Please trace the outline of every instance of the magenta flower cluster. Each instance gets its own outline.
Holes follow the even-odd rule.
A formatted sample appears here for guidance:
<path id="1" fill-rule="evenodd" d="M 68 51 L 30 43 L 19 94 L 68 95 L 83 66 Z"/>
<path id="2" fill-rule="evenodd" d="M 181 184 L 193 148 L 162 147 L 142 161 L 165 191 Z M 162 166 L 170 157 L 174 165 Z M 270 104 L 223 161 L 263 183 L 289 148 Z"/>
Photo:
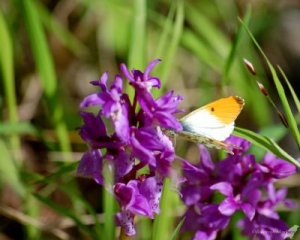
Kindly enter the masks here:
<path id="1" fill-rule="evenodd" d="M 247 236 L 251 239 L 285 239 L 289 228 L 280 218 L 276 210 L 276 206 L 281 203 L 290 208 L 297 207 L 294 202 L 286 198 L 287 191 L 286 187 L 275 191 L 274 183 L 279 179 L 287 177 L 295 173 L 296 169 L 294 165 L 276 157 L 272 153 L 267 153 L 261 162 L 256 161 L 255 156 L 246 152 L 250 146 L 250 143 L 240 138 L 231 136 L 226 141 L 238 147 L 234 151 L 234 155 L 228 155 L 224 160 L 213 163 L 210 155 L 207 149 L 203 146 L 199 145 L 200 155 L 200 160 L 198 164 L 192 164 L 187 161 L 183 161 L 183 173 L 185 180 L 181 187 L 182 199 L 187 207 L 186 218 L 182 231 L 190 231 L 194 233 L 194 240 L 211 239 L 215 239 L 220 232 L 228 226 L 232 217 L 237 211 L 241 211 L 244 216 L 237 224 L 241 229 L 243 234 Z"/>
<path id="2" fill-rule="evenodd" d="M 89 95 L 80 104 L 81 110 L 94 105 L 98 108 L 97 113 L 82 111 L 81 113 L 84 123 L 80 130 L 80 135 L 89 144 L 89 150 L 83 155 L 78 168 L 78 173 L 84 176 L 92 176 L 98 184 L 103 184 L 102 169 L 105 161 L 114 169 L 114 194 L 120 205 L 121 212 L 117 214 L 118 222 L 123 228 L 128 236 L 135 235 L 135 230 L 133 222 L 135 214 L 153 218 L 159 211 L 159 202 L 164 178 L 169 174 L 171 164 L 175 157 L 173 145 L 169 138 L 162 132 L 160 127 L 181 130 L 181 126 L 174 114 L 180 112 L 177 108 L 183 97 L 173 95 L 172 91 L 156 99 L 151 94 L 151 88 L 160 88 L 161 83 L 159 79 L 150 75 L 151 70 L 161 60 L 153 60 L 146 68 L 144 72 L 137 70 L 130 71 L 123 63 L 120 68 L 122 75 L 116 75 L 112 82 L 108 85 L 108 72 L 104 73 L 99 80 L 90 82 L 98 88 L 98 92 Z M 133 101 L 124 91 L 124 80 L 134 89 Z M 138 171 L 143 168 L 148 170 L 147 174 L 139 174 Z"/>
<path id="3" fill-rule="evenodd" d="M 81 103 L 81 116 L 84 123 L 80 130 L 81 137 L 88 143 L 89 149 L 83 156 L 77 169 L 80 175 L 92 177 L 98 184 L 104 185 L 104 179 L 102 173 L 104 164 L 108 164 L 114 171 L 114 180 L 113 193 L 120 206 L 120 211 L 117 215 L 117 221 L 128 236 L 135 235 L 134 216 L 139 215 L 153 219 L 155 215 L 159 213 L 159 205 L 164 177 L 168 176 L 171 170 L 171 165 L 175 158 L 174 145 L 161 129 L 171 129 L 175 131 L 180 131 L 182 126 L 175 116 L 179 111 L 178 106 L 182 99 L 171 91 L 155 99 L 151 92 L 152 88 L 160 88 L 161 84 L 159 79 L 150 75 L 151 71 L 160 60 L 153 60 L 146 68 L 144 72 L 137 70 L 130 71 L 123 63 L 120 68 L 121 74 L 117 74 L 109 85 L 107 72 L 103 74 L 99 80 L 90 82 L 99 90 L 86 97 Z M 277 180 L 290 176 L 296 172 L 295 166 L 268 153 L 259 163 L 253 154 L 246 153 L 251 144 L 243 139 L 236 137 L 230 137 L 227 141 L 230 145 L 234 145 L 233 154 L 228 154 L 225 159 L 214 163 L 207 149 L 199 144 L 200 156 L 200 161 L 196 164 L 183 160 L 182 165 L 181 193 L 182 199 L 187 208 L 182 231 L 187 231 L 193 234 L 194 240 L 207 239 L 215 239 L 228 226 L 233 215 L 238 212 L 243 212 L 243 217 L 237 224 L 243 234 L 251 238 L 262 239 L 285 239 L 288 227 L 280 218 L 276 210 L 277 204 L 283 204 L 290 208 L 295 207 L 294 203 L 286 198 L 287 192 L 286 188 L 275 190 L 274 184 Z M 131 99 L 125 91 L 123 86 L 126 81 L 133 90 L 134 94 Z M 96 107 L 96 113 L 85 111 L 90 106 Z"/>

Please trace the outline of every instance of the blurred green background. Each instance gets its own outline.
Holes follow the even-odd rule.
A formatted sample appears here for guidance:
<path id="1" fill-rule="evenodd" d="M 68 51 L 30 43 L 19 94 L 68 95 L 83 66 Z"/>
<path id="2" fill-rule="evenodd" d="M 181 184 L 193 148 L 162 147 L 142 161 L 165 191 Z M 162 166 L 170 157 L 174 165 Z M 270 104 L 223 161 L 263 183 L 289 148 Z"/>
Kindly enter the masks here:
<path id="1" fill-rule="evenodd" d="M 295 91 L 299 96 L 300 56 L 300 1 L 277 0 L 244 1 L 222 0 L 177 1 L 157 0 L 60 0 L 56 1 L 12 0 L 0 0 L 0 239 L 113 239 L 116 232 L 112 224 L 115 207 L 109 194 L 89 179 L 80 179 L 75 175 L 77 163 L 87 147 L 80 138 L 77 130 L 81 123 L 78 106 L 83 97 L 96 90 L 88 83 L 98 78 L 106 70 L 112 75 L 118 73 L 120 63 L 126 63 L 129 67 L 143 70 L 149 61 L 157 57 L 163 60 L 152 73 L 162 78 L 162 89 L 155 92 L 156 96 L 171 89 L 185 98 L 180 108 L 188 111 L 222 96 L 237 95 L 245 99 L 246 105 L 237 122 L 238 126 L 258 132 L 279 141 L 280 145 L 295 158 L 299 158 L 299 149 L 282 125 L 274 109 L 258 89 L 256 79 L 264 84 L 278 108 L 283 109 L 267 65 L 238 19 L 243 19 L 272 63 L 280 65 L 288 77 Z M 183 210 L 177 198 L 173 197 L 172 204 L 179 207 L 167 215 L 168 224 L 164 225 L 159 239 L 166 239 L 175 228 L 177 220 Z M 299 200 L 300 177 L 296 176 L 281 183 L 290 188 L 291 197 Z M 177 152 L 188 159 L 197 159 L 196 147 L 179 142 Z M 138 239 L 151 239 L 150 221 L 142 219 L 138 221 Z M 283 216 L 290 225 L 300 222 L 299 210 L 292 213 L 283 212 Z M 243 57 L 252 62 L 258 75 L 252 76 L 244 65 Z M 233 227 L 229 239 L 241 239 L 238 231 Z M 292 111 L 297 111 L 291 100 Z M 262 151 L 253 149 L 261 156 Z M 188 235 L 179 239 L 189 239 Z M 292 99 L 288 92 L 287 99 Z"/>

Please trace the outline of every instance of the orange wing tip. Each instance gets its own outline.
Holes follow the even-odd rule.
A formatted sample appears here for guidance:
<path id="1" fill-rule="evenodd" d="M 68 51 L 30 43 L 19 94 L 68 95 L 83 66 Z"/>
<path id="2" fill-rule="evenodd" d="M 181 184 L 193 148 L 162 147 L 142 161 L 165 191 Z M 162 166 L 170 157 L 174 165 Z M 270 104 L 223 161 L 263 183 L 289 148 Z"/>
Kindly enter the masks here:
<path id="1" fill-rule="evenodd" d="M 242 98 L 238 96 L 233 96 L 233 97 L 238 104 L 240 105 L 241 109 L 242 109 L 245 104 L 245 100 Z"/>
<path id="2" fill-rule="evenodd" d="M 224 98 L 207 105 L 210 111 L 218 120 L 224 124 L 229 124 L 233 123 L 240 113 L 243 108 L 245 103 L 244 99 L 238 96 L 229 96 L 231 97 Z M 227 110 L 225 112 L 224 108 L 225 109 Z"/>

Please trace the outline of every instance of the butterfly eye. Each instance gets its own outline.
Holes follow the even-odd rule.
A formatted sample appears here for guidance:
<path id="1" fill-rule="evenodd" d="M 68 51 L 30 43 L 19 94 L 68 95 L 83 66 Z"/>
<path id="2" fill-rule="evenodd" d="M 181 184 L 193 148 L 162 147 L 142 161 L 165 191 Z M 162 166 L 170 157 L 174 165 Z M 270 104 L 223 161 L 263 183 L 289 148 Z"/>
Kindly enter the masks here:
<path id="1" fill-rule="evenodd" d="M 213 113 L 215 111 L 214 107 L 212 107 L 211 110 Z"/>

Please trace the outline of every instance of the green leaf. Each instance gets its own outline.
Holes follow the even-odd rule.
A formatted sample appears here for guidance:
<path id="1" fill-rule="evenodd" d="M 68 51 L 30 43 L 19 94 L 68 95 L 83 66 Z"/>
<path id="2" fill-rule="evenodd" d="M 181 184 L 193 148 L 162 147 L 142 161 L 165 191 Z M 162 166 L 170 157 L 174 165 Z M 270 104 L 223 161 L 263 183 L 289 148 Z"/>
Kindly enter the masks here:
<path id="1" fill-rule="evenodd" d="M 279 125 L 274 125 L 265 127 L 260 130 L 259 133 L 260 135 L 265 136 L 272 139 L 273 141 L 277 142 L 279 141 L 287 134 L 288 130 L 289 129 L 285 128 L 282 124 L 277 124 Z M 251 154 L 255 155 L 257 159 L 262 159 L 266 152 L 266 150 L 254 145 L 252 145 L 249 151 Z"/>
<path id="2" fill-rule="evenodd" d="M 266 150 L 271 152 L 275 155 L 282 159 L 284 159 L 290 162 L 299 168 L 300 168 L 300 162 L 299 162 L 282 149 L 275 141 L 267 137 L 263 136 L 260 135 L 250 130 L 245 129 L 236 127 L 235 126 L 234 135 L 244 138 L 254 144 Z"/>

